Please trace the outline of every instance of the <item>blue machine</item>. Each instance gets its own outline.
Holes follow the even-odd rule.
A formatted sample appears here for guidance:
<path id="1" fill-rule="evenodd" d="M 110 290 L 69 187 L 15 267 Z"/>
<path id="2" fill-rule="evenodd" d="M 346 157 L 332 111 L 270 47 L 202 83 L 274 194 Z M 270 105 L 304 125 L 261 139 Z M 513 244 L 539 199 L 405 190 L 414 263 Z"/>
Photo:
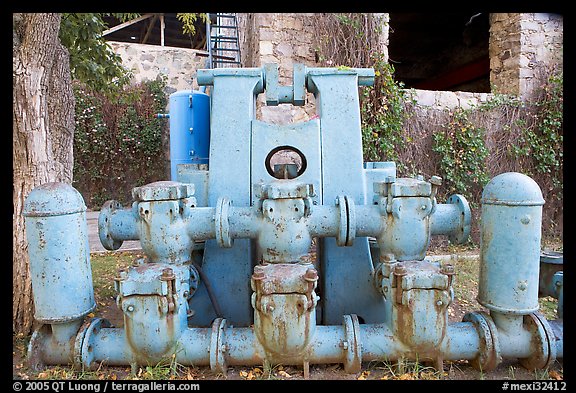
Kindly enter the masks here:
<path id="1" fill-rule="evenodd" d="M 86 312 L 92 309 L 91 286 L 86 282 L 84 249 L 79 248 L 87 239 L 78 198 L 52 203 L 59 188 L 43 188 L 30 194 L 30 202 L 44 206 L 43 216 L 59 216 L 69 209 L 67 232 L 59 230 L 60 222 L 42 221 L 42 230 L 52 233 L 48 241 L 37 233 L 40 219 L 28 213 L 31 271 L 51 271 L 54 260 L 43 255 L 71 255 L 71 263 L 83 267 L 55 281 L 41 274 L 33 274 L 35 298 L 43 322 L 30 344 L 31 357 L 38 364 L 71 364 L 88 368 L 105 361 L 107 365 L 150 364 L 169 357 L 184 365 L 209 365 L 213 370 L 225 373 L 228 365 L 300 364 L 307 376 L 309 363 L 342 363 L 347 372 L 359 372 L 363 361 L 412 359 L 433 362 L 441 369 L 444 360 L 466 359 L 484 372 L 495 368 L 505 358 L 517 359 L 528 368 L 544 368 L 563 355 L 563 320 L 547 321 L 538 311 L 541 215 L 543 200 L 539 187 L 530 177 L 516 173 L 500 174 L 486 186 L 482 201 L 480 281 L 478 301 L 490 311 L 466 314 L 462 322 L 448 323 L 448 308 L 453 300 L 454 264 L 429 260 L 426 253 L 432 235 L 446 235 L 457 244 L 469 238 L 471 213 L 465 196 L 454 194 L 443 204 L 435 199 L 442 178 L 397 178 L 395 162 L 363 163 L 358 86 L 374 83 L 374 69 L 310 68 L 295 64 L 292 87 L 278 85 L 278 65 L 268 64 L 261 68 L 198 70 L 198 85 L 211 87 L 209 111 L 206 95 L 181 91 L 171 96 L 171 130 L 174 138 L 172 179 L 134 188 L 132 205 L 125 209 L 116 201 L 105 202 L 99 217 L 100 242 L 109 250 L 118 249 L 124 240 L 139 240 L 148 259 L 119 272 L 115 282 L 118 305 L 124 315 L 124 328 L 113 327 L 103 318 L 85 319 Z M 274 125 L 255 119 L 256 96 L 265 92 L 267 105 L 304 105 L 307 92 L 314 94 L 319 117 L 300 123 Z M 84 298 L 75 300 L 68 311 L 44 307 L 47 287 L 57 299 L 76 295 L 67 282 L 84 282 Z M 296 162 L 276 162 L 274 156 L 286 151 L 296 158 Z M 57 327 L 72 317 L 65 330 Z M 310 258 L 313 243 L 318 259 Z M 555 288 L 563 278 L 555 273 Z M 207 169 L 195 164 L 208 163 Z"/>

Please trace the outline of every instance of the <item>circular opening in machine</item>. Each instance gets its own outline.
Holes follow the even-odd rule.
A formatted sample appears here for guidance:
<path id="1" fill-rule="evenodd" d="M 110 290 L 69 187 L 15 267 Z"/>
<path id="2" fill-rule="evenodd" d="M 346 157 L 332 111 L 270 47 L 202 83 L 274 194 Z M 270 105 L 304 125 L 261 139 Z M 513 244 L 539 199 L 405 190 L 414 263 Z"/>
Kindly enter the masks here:
<path id="1" fill-rule="evenodd" d="M 267 156 L 265 162 L 266 169 L 271 176 L 277 179 L 291 179 L 296 178 L 303 174 L 306 169 L 307 165 L 306 159 L 302 152 L 295 148 L 290 146 L 280 146 L 273 149 Z"/>

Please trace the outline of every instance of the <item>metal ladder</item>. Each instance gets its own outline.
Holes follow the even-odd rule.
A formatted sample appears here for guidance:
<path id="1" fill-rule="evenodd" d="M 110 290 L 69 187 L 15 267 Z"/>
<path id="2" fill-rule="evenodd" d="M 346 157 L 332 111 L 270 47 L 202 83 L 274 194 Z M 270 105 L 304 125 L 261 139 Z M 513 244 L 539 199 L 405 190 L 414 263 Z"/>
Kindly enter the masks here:
<path id="1" fill-rule="evenodd" d="M 237 67 L 241 67 L 241 54 L 240 50 L 238 28 L 236 14 L 230 13 L 216 13 L 214 14 L 208 14 L 208 19 L 206 25 L 207 49 L 209 56 L 208 60 L 210 68 Z M 211 22 L 215 20 L 215 24 Z"/>

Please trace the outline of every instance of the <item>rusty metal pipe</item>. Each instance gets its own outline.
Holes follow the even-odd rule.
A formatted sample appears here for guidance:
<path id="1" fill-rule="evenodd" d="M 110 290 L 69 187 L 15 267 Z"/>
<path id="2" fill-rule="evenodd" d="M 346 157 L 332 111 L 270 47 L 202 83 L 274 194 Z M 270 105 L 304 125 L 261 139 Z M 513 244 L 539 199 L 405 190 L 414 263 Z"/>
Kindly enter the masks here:
<path id="1" fill-rule="evenodd" d="M 96 364 L 102 362 L 110 366 L 119 366 L 131 364 L 134 360 L 135 357 L 130 347 L 127 343 L 126 332 L 123 328 L 106 328 L 100 330 L 94 337 L 92 347 L 93 345 L 93 362 Z"/>
<path id="2" fill-rule="evenodd" d="M 261 229 L 261 214 L 255 207 L 231 207 L 231 213 L 229 217 L 230 233 L 232 238 L 249 238 L 254 239 L 258 237 L 259 232 Z"/>
<path id="3" fill-rule="evenodd" d="M 339 210 L 336 206 L 320 205 L 315 205 L 310 210 L 310 214 L 307 219 L 307 226 L 312 237 L 333 237 L 337 236 L 339 225 Z"/>
<path id="4" fill-rule="evenodd" d="M 376 237 L 384 231 L 386 230 L 386 221 L 382 219 L 379 206 L 373 205 L 358 205 L 355 210 L 356 218 L 356 236 L 361 237 Z"/>
<path id="5" fill-rule="evenodd" d="M 215 238 L 215 208 L 209 207 L 196 207 L 188 211 L 186 215 L 186 232 L 191 239 L 198 240 L 206 240 Z"/>
<path id="6" fill-rule="evenodd" d="M 497 312 L 491 312 L 490 314 L 498 330 L 498 338 L 500 345 L 500 351 L 502 356 L 510 358 L 524 358 L 530 356 L 531 352 L 531 347 L 530 343 L 531 339 L 531 334 L 525 329 L 522 315 L 505 314 Z"/>
<path id="7" fill-rule="evenodd" d="M 273 363 L 289 365 L 301 365 L 305 361 L 314 364 L 345 363 L 354 343 L 348 339 L 344 325 L 318 325 L 308 348 L 298 355 L 280 359 L 274 358 Z M 396 337 L 388 324 L 360 324 L 355 346 L 361 362 L 407 359 L 408 360 L 427 360 L 418 355 L 417 350 L 403 343 Z M 242 365 L 247 366 L 262 365 L 267 358 L 266 351 L 258 339 L 253 328 L 243 328 L 225 327 L 217 350 L 223 354 L 224 366 Z M 91 350 L 89 366 L 94 366 L 103 362 L 108 365 L 126 365 L 135 362 L 138 358 L 129 345 L 124 330 L 117 328 L 102 328 L 88 338 Z M 472 360 L 478 357 L 481 351 L 481 339 L 473 323 L 468 322 L 449 323 L 445 337 L 436 354 L 442 360 Z M 206 366 L 211 365 L 210 350 L 216 333 L 213 328 L 187 328 L 182 333 L 175 346 L 176 362 L 185 365 Z M 528 335 L 521 339 L 514 339 L 507 343 L 512 333 L 498 330 L 498 337 L 500 344 L 502 358 L 527 358 L 531 355 Z M 65 356 L 52 353 L 45 357 L 49 364 L 62 364 L 71 363 L 70 353 Z M 557 358 L 561 358 L 563 345 L 557 341 Z M 557 329 L 558 322 L 552 320 L 551 324 Z"/>
<path id="8" fill-rule="evenodd" d="M 436 204 L 436 209 L 430 218 L 430 229 L 432 235 L 447 234 L 457 229 L 460 224 L 461 211 L 457 205 L 453 204 Z"/>
<path id="9" fill-rule="evenodd" d="M 467 360 L 474 359 L 478 354 L 480 350 L 480 338 L 473 324 L 469 322 L 459 322 L 449 324 L 447 328 L 446 338 L 443 342 L 443 345 L 441 351 L 445 360 Z"/>

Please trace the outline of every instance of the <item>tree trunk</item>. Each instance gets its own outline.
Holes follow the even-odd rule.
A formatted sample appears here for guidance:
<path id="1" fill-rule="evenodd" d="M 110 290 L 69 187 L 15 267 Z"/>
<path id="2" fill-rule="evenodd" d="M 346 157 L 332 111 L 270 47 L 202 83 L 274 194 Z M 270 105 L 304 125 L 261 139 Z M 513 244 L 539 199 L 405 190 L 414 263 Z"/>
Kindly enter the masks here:
<path id="1" fill-rule="evenodd" d="M 23 211 L 24 201 L 32 189 L 46 182 L 58 181 L 72 183 L 73 158 L 72 154 L 74 125 L 74 98 L 71 85 L 68 50 L 61 45 L 58 37 L 61 14 L 35 13 L 33 14 L 13 14 L 13 235 L 13 334 L 28 335 L 31 331 L 33 324 L 33 303 Z"/>

